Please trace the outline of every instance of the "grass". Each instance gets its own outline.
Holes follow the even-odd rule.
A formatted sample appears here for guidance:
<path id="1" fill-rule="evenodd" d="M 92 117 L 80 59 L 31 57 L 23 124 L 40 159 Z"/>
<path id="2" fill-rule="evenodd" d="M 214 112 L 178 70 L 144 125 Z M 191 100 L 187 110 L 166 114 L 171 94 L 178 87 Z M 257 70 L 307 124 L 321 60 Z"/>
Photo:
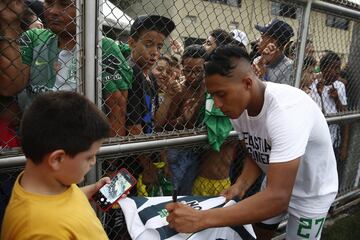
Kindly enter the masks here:
<path id="1" fill-rule="evenodd" d="M 346 217 L 341 219 L 335 220 L 334 224 L 331 225 L 324 228 L 321 239 L 324 240 L 356 240 L 360 239 L 360 209 L 357 209 L 357 211 Z"/>

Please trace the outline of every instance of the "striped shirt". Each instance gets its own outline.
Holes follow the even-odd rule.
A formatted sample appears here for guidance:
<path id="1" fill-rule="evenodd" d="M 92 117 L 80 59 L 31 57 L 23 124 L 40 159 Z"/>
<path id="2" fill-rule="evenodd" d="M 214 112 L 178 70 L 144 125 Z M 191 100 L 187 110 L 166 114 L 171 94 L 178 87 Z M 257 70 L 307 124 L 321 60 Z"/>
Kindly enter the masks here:
<path id="1" fill-rule="evenodd" d="M 211 228 L 195 233 L 190 234 L 177 232 L 173 229 L 169 227 L 166 218 L 169 215 L 164 206 L 172 201 L 171 195 L 170 197 L 151 197 L 147 198 L 143 197 L 128 197 L 119 201 L 119 203 L 124 213 L 129 233 L 132 239 L 141 240 L 155 239 L 168 240 L 182 240 L 189 239 L 194 240 L 207 239 L 246 240 L 255 239 L 255 235 L 251 226 L 249 225 L 234 227 Z M 183 197 L 179 197 L 177 201 L 188 205 L 198 210 L 205 210 L 215 208 L 224 207 L 235 204 L 234 200 L 227 203 L 225 203 L 225 197 L 217 197 L 213 198 L 197 196 L 187 196 Z"/>

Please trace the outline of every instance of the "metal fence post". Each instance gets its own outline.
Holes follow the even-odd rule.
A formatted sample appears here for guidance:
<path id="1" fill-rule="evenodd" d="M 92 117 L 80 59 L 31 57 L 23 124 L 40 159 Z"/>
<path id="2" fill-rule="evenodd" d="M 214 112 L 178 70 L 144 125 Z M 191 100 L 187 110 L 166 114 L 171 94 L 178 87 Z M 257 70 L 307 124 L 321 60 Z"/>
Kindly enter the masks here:
<path id="1" fill-rule="evenodd" d="M 296 72 L 295 85 L 295 87 L 299 88 L 301 83 L 301 79 L 303 66 L 305 53 L 306 43 L 308 32 L 310 18 L 311 8 L 313 0 L 308 0 L 305 11 L 305 13 L 302 20 L 301 29 L 301 34 L 300 47 L 298 57 Z"/>
<path id="2" fill-rule="evenodd" d="M 97 102 L 95 91 L 96 89 L 96 58 L 95 60 L 97 44 L 96 46 L 97 38 L 96 31 L 98 11 L 98 1 L 84 1 L 84 18 L 84 53 L 85 57 L 84 66 L 84 81 L 85 96 L 89 99 L 96 104 Z M 97 178 L 96 168 L 94 168 L 87 174 L 85 182 L 87 184 L 96 182 Z"/>

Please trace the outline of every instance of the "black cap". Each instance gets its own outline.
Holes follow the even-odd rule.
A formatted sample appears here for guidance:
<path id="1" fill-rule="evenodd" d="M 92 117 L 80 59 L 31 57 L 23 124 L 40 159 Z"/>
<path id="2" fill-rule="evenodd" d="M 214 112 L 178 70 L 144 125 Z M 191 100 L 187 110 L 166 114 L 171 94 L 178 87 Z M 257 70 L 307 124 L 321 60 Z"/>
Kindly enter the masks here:
<path id="1" fill-rule="evenodd" d="M 169 36 L 171 32 L 175 29 L 175 25 L 173 21 L 170 19 L 166 17 L 157 15 L 143 15 L 137 17 L 131 27 L 130 34 L 132 37 L 137 35 L 143 30 L 155 30 L 161 32 L 165 37 Z"/>
<path id="2" fill-rule="evenodd" d="M 262 33 L 274 38 L 278 41 L 279 46 L 284 46 L 286 43 L 290 41 L 291 37 L 295 36 L 294 35 L 294 32 L 291 26 L 287 23 L 283 21 L 277 19 L 273 19 L 271 22 L 264 26 L 256 25 L 255 26 L 256 29 Z"/>
<path id="3" fill-rule="evenodd" d="M 27 6 L 28 7 L 40 18 L 43 23 L 45 22 L 44 15 L 44 9 L 43 2 L 42 2 L 38 0 L 26 0 L 24 1 Z"/>

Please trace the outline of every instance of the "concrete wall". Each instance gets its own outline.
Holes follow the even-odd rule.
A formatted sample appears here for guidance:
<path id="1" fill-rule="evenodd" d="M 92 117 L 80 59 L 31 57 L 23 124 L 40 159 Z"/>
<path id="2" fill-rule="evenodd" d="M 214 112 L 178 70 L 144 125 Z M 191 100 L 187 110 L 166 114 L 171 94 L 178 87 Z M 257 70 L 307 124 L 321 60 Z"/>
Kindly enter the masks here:
<path id="1" fill-rule="evenodd" d="M 213 3 L 201 0 L 177 0 L 173 1 L 167 0 L 144 0 L 133 5 L 124 11 L 132 17 L 142 14 L 153 14 L 155 13 L 171 17 L 174 21 L 177 27 L 171 37 L 184 39 L 185 37 L 202 38 L 207 38 L 209 31 L 217 28 L 221 28 L 227 30 L 231 30 L 230 22 L 239 22 L 239 29 L 246 32 L 250 41 L 254 40 L 260 36 L 259 32 L 255 30 L 254 26 L 256 23 L 265 24 L 275 17 L 283 20 L 289 23 L 295 29 L 295 35 L 294 40 L 299 35 L 303 10 L 300 6 L 298 19 L 287 18 L 271 15 L 271 1 L 267 0 L 242 0 L 240 8 L 231 6 L 224 4 Z M 325 50 L 329 49 L 341 54 L 346 60 L 349 53 L 349 49 L 352 35 L 353 22 L 351 20 L 349 30 L 342 30 L 326 26 L 326 14 L 312 11 L 309 30 L 310 38 L 313 39 L 316 51 L 320 53 Z M 187 16 L 195 16 L 197 21 L 189 21 Z"/>
<path id="2" fill-rule="evenodd" d="M 329 49 L 334 51 L 340 54 L 346 60 L 348 56 L 350 48 L 350 45 L 352 37 L 353 26 L 354 22 L 350 20 L 349 30 L 344 30 L 340 29 L 326 26 L 326 14 L 321 12 L 314 12 L 314 10 L 311 14 L 311 18 L 309 30 L 309 33 L 314 41 L 315 49 L 320 52 Z"/>

